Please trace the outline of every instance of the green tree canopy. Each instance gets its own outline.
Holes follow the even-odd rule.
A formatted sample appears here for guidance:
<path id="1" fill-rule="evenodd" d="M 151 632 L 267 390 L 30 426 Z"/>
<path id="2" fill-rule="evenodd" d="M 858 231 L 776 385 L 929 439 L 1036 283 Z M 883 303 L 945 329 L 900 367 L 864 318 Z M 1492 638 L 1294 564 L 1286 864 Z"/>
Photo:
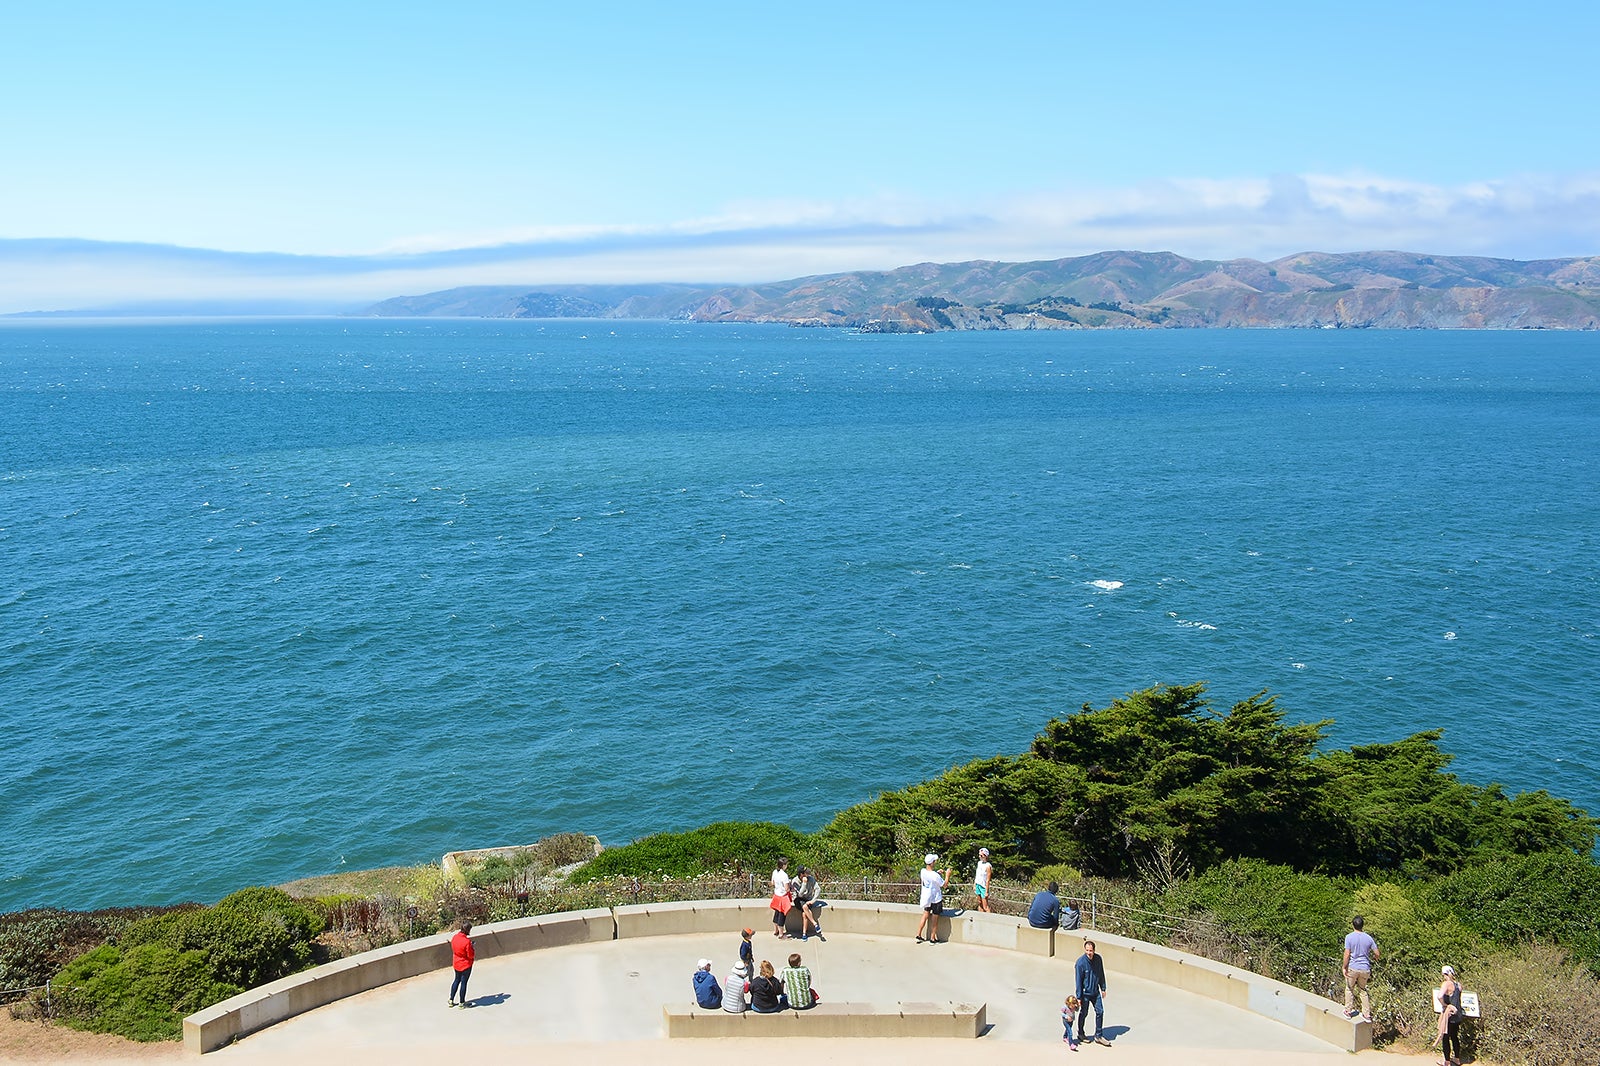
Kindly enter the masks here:
<path id="1" fill-rule="evenodd" d="M 1461 782 L 1448 769 L 1452 757 L 1440 748 L 1441 731 L 1425 731 L 1399 741 L 1320 751 L 1328 721 L 1288 724 L 1273 697 L 1261 692 L 1218 714 L 1208 705 L 1203 684 L 1153 687 L 1045 724 L 1025 755 L 981 759 L 843 811 L 823 830 L 823 836 L 849 842 L 870 863 L 916 866 L 915 856 L 930 848 L 943 852 L 990 847 L 998 870 L 1017 876 L 1047 864 L 1066 864 L 1107 876 L 1129 875 L 1157 851 L 1175 848 L 1201 871 L 1233 859 L 1248 859 L 1334 874 L 1387 870 L 1421 873 L 1449 872 L 1476 858 L 1550 851 L 1585 854 L 1594 848 L 1598 822 L 1570 803 L 1539 791 L 1508 797 L 1496 786 L 1482 788 Z"/>

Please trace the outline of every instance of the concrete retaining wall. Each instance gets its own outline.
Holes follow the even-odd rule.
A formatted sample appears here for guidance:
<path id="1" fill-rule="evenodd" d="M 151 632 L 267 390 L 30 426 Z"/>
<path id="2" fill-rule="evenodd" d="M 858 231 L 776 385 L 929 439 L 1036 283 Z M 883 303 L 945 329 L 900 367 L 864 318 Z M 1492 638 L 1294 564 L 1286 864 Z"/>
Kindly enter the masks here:
<path id="1" fill-rule="evenodd" d="M 212 1051 L 244 1035 L 293 1016 L 349 996 L 401 980 L 450 968 L 453 956 L 447 938 L 437 934 L 341 959 L 245 992 L 184 1018 L 184 1048 L 197 1054 Z M 473 934 L 478 956 L 486 958 L 540 948 L 615 939 L 615 923 L 610 909 L 595 909 L 522 919 L 480 927 Z"/>
<path id="2" fill-rule="evenodd" d="M 1021 918 L 975 912 L 954 912 L 938 919 L 938 939 L 1021 952 L 1074 965 L 1086 936 L 1095 940 L 1113 986 L 1124 974 L 1162 983 L 1267 1017 L 1351 1052 L 1371 1047 L 1371 1024 L 1345 1019 L 1340 1004 L 1248 971 L 1128 938 L 1090 932 L 1033 929 Z M 216 1049 L 245 1034 L 303 1012 L 391 982 L 449 968 L 452 959 L 446 936 L 436 935 L 343 959 L 247 992 L 185 1018 L 184 1046 L 196 1054 Z M 525 918 L 478 927 L 473 934 L 479 957 L 486 958 L 567 945 L 646 936 L 724 933 L 747 926 L 764 934 L 770 927 L 770 911 L 765 900 L 720 900 L 636 905 Z M 908 938 L 916 930 L 922 911 L 910 904 L 837 901 L 821 910 L 823 932 Z M 886 1017 L 912 1005 L 821 1004 L 809 1012 L 784 1012 L 813 1020 L 789 1023 L 776 1016 L 758 1016 L 760 1024 L 809 1026 L 802 1035 L 836 1035 L 828 1027 L 891 1028 Z M 698 1035 L 753 1035 L 749 1029 L 711 1034 L 720 1021 L 690 1020 Z M 698 1019 L 695 1008 L 666 1008 L 669 1036 L 676 1017 L 685 1012 Z M 729 1025 L 743 1025 L 742 1016 L 718 1011 Z M 924 1029 L 914 1033 L 889 1032 L 882 1035 L 944 1035 Z M 777 1027 L 762 1032 L 777 1034 L 791 1030 Z"/>

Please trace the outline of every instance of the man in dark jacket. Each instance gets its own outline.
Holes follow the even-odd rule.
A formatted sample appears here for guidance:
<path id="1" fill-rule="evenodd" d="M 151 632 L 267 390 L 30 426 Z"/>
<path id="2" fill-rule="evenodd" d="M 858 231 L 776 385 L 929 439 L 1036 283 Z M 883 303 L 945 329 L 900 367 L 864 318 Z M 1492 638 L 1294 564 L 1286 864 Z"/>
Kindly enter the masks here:
<path id="1" fill-rule="evenodd" d="M 1103 960 L 1097 955 L 1095 942 L 1085 939 L 1083 955 L 1075 963 L 1075 993 L 1080 1003 L 1077 1025 L 1077 1035 L 1080 1042 L 1085 1040 L 1085 1023 L 1092 1003 L 1096 1023 L 1093 1041 L 1099 1045 L 1112 1046 L 1102 1032 L 1104 997 L 1107 988 Z"/>
<path id="2" fill-rule="evenodd" d="M 722 1006 L 722 990 L 716 978 L 711 972 L 712 962 L 708 959 L 701 958 L 698 963 L 697 969 L 693 975 L 693 988 L 696 1001 L 700 1007 L 707 1009 L 716 1009 Z"/>
<path id="3" fill-rule="evenodd" d="M 1051 880 L 1045 890 L 1038 892 L 1031 902 L 1028 914 L 1028 923 L 1034 928 L 1054 929 L 1058 926 L 1061 916 L 1061 902 L 1056 894 L 1059 889 L 1058 883 Z"/>

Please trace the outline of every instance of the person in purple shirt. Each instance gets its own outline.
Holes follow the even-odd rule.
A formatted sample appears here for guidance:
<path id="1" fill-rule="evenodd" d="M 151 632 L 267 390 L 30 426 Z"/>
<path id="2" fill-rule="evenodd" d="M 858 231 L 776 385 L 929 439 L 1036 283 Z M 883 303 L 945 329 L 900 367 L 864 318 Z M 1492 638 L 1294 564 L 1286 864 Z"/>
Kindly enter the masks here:
<path id="1" fill-rule="evenodd" d="M 1346 1016 L 1353 1019 L 1357 1016 L 1354 1007 L 1355 992 L 1359 990 L 1362 1019 L 1369 1022 L 1372 1018 L 1368 988 L 1373 962 L 1379 958 L 1379 950 L 1373 938 L 1364 931 L 1364 918 L 1358 915 L 1352 918 L 1353 931 L 1345 936 L 1342 963 L 1342 971 L 1346 985 L 1344 1003 Z"/>

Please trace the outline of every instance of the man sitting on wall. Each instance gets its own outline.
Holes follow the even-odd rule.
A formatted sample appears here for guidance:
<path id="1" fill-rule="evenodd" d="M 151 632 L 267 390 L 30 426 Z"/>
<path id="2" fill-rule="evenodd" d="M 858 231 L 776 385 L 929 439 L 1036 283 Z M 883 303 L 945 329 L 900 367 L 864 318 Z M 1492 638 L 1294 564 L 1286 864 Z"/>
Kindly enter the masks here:
<path id="1" fill-rule="evenodd" d="M 1028 919 L 1030 926 L 1043 929 L 1055 929 L 1061 920 L 1061 902 L 1056 894 L 1059 889 L 1058 882 L 1050 881 L 1046 889 L 1036 894 L 1029 908 Z"/>
<path id="2" fill-rule="evenodd" d="M 707 1009 L 721 1008 L 722 1002 L 722 990 L 717 980 L 711 972 L 712 962 L 703 958 L 699 960 L 697 968 L 693 975 L 693 988 L 696 1001 L 700 1007 Z"/>

